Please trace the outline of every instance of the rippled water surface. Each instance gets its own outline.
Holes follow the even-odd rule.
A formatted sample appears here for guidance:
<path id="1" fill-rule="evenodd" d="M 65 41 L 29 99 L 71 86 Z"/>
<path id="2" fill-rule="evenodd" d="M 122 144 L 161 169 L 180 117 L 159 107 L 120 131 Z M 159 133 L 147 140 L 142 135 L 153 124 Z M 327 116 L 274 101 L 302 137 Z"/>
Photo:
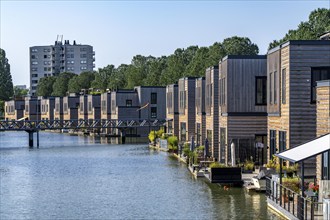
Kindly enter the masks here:
<path id="1" fill-rule="evenodd" d="M 175 159 L 162 152 L 150 151 L 146 145 L 128 144 L 124 145 L 104 144 L 103 140 L 52 133 L 40 133 L 40 149 L 28 149 L 27 133 L 19 132 L 0 132 L 0 219 L 277 219 L 267 208 L 264 194 L 248 193 L 240 188 L 232 188 L 227 192 L 216 184 L 211 184 L 202 179 L 195 180 L 191 176 L 186 167 Z"/>

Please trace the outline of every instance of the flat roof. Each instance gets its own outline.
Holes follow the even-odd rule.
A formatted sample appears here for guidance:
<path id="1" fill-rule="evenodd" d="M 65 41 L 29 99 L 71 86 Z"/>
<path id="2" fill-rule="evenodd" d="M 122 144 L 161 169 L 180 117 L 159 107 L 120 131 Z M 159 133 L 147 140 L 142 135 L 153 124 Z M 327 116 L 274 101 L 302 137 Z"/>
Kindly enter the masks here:
<path id="1" fill-rule="evenodd" d="M 274 52 L 280 49 L 289 45 L 330 45 L 330 41 L 328 40 L 291 40 L 284 42 L 278 46 L 273 48 L 269 50 L 268 50 L 267 54 L 273 53 Z"/>

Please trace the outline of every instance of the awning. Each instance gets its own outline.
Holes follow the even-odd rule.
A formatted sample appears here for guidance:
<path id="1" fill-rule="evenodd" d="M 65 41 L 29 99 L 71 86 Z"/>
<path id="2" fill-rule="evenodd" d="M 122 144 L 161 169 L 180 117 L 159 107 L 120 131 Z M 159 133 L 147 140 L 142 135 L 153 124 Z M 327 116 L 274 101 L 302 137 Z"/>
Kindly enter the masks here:
<path id="1" fill-rule="evenodd" d="M 323 153 L 330 150 L 330 134 L 326 134 L 313 140 L 303 144 L 287 150 L 280 153 L 274 155 L 285 160 L 292 161 L 290 162 L 296 163 L 307 159 L 312 157 Z"/>

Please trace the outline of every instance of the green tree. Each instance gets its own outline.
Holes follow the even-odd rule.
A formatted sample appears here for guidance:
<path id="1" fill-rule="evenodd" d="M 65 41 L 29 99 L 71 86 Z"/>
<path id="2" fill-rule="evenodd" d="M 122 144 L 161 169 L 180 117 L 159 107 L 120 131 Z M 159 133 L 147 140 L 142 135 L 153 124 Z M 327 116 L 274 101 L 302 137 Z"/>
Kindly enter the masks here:
<path id="1" fill-rule="evenodd" d="M 104 91 L 107 89 L 108 85 L 109 82 L 112 77 L 115 76 L 115 72 L 116 70 L 114 65 L 109 65 L 107 66 L 99 69 L 98 72 L 95 73 L 95 79 L 92 83 L 91 86 L 94 88 L 100 89 Z"/>
<path id="2" fill-rule="evenodd" d="M 22 97 L 27 95 L 29 91 L 28 89 L 22 89 L 16 86 L 14 86 L 14 96 L 17 97 Z"/>
<path id="3" fill-rule="evenodd" d="M 127 86 L 127 78 L 126 76 L 128 71 L 129 65 L 125 64 L 121 64 L 117 69 L 115 69 L 113 74 L 110 78 L 107 85 L 107 88 L 111 89 L 126 88 Z"/>
<path id="4" fill-rule="evenodd" d="M 227 38 L 223 40 L 222 46 L 220 50 L 222 50 L 221 53 L 227 55 L 256 55 L 259 53 L 259 49 L 257 45 L 253 43 L 252 43 L 250 39 L 246 37 L 242 37 L 234 36 L 233 37 Z"/>
<path id="5" fill-rule="evenodd" d="M 13 87 L 12 78 L 10 70 L 10 65 L 7 58 L 6 59 L 6 54 L 4 50 L 0 48 L 0 100 L 6 100 L 4 101 L 10 100 L 14 93 L 13 91 Z"/>
<path id="6" fill-rule="evenodd" d="M 269 44 L 269 49 L 271 49 L 287 41 L 292 40 L 315 40 L 319 39 L 320 35 L 328 31 L 330 31 L 330 9 L 322 8 L 318 8 L 310 13 L 308 21 L 302 22 L 298 25 L 297 29 L 293 30 L 289 30 L 283 38 L 279 40 L 275 40 Z"/>
<path id="7" fill-rule="evenodd" d="M 70 79 L 68 83 L 68 91 L 73 93 L 77 93 L 81 91 L 83 89 L 87 89 L 91 88 L 91 84 L 93 80 L 94 82 L 95 77 L 95 73 L 93 72 L 82 72 L 81 74 L 77 75 L 75 75 L 71 78 Z"/>
<path id="8" fill-rule="evenodd" d="M 45 77 L 41 78 L 38 84 L 36 94 L 39 96 L 43 96 L 47 97 L 52 95 L 53 91 L 53 86 L 55 82 L 57 77 L 53 76 L 47 76 L 49 77 Z"/>
<path id="9" fill-rule="evenodd" d="M 67 72 L 62 72 L 64 73 L 61 73 L 57 76 L 55 81 L 53 85 L 53 91 L 51 95 L 54 96 L 65 96 L 67 91 L 68 91 L 68 86 L 69 80 L 75 76 L 76 76 L 76 74 Z"/>

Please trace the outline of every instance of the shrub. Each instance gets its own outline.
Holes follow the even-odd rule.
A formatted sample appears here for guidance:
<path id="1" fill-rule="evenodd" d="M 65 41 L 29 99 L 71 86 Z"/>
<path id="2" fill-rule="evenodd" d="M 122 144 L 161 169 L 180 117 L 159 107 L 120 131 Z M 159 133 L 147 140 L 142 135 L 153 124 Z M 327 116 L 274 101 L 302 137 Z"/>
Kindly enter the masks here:
<path id="1" fill-rule="evenodd" d="M 254 168 L 254 162 L 249 160 L 246 160 L 244 164 L 244 169 L 247 170 L 253 170 Z"/>
<path id="2" fill-rule="evenodd" d="M 224 168 L 229 167 L 227 165 L 220 163 L 216 162 L 212 162 L 214 163 L 211 163 L 209 167 L 212 168 Z"/>
<path id="3" fill-rule="evenodd" d="M 178 138 L 175 136 L 170 136 L 169 138 L 168 136 L 167 142 L 168 140 L 168 144 L 169 150 L 177 150 L 178 144 Z"/>
<path id="4" fill-rule="evenodd" d="M 156 140 L 157 136 L 155 132 L 153 131 L 151 131 L 148 136 L 148 137 L 150 141 L 150 142 L 154 142 Z"/>
<path id="5" fill-rule="evenodd" d="M 295 177 L 293 178 L 283 178 L 282 181 L 283 186 L 287 187 L 288 188 L 297 193 L 301 192 L 300 191 L 300 182 L 299 178 Z"/>

